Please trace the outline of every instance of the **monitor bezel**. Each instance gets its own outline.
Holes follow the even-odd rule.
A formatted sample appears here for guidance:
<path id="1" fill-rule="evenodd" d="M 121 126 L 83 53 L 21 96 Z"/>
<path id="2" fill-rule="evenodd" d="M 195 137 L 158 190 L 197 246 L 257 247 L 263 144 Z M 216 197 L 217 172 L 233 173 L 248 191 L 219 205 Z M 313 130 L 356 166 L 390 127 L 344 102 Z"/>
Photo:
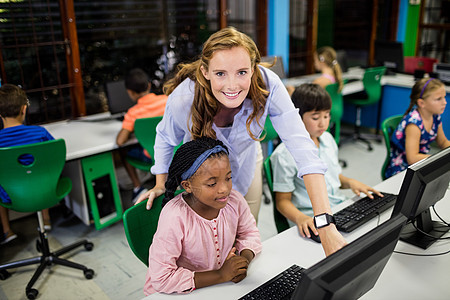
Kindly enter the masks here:
<path id="1" fill-rule="evenodd" d="M 393 217 L 388 220 L 313 266 L 304 271 L 302 278 L 291 299 L 356 299 L 372 289 L 381 274 L 391 255 L 396 245 L 403 227 L 407 220 L 404 216 L 399 214 Z"/>

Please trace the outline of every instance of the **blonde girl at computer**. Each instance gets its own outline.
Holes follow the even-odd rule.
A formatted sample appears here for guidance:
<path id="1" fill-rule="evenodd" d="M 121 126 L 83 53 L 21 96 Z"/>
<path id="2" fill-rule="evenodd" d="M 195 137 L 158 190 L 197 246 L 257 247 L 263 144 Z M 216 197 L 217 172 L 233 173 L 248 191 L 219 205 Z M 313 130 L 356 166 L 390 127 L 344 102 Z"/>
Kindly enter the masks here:
<path id="1" fill-rule="evenodd" d="M 440 80 L 432 78 L 423 78 L 415 83 L 412 89 L 410 97 L 411 102 L 396 130 L 391 137 L 391 144 L 390 163 L 385 174 L 387 178 L 392 176 L 404 170 L 410 165 L 423 159 L 429 156 L 430 144 L 435 141 L 438 146 L 442 149 L 446 148 L 450 146 L 450 142 L 445 135 L 442 124 L 441 116 L 445 109 L 447 103 L 445 86 Z"/>
<path id="2" fill-rule="evenodd" d="M 200 58 L 192 63 L 182 65 L 174 78 L 165 85 L 165 91 L 169 96 L 164 116 L 158 126 L 155 147 L 155 164 L 152 168 L 152 173 L 156 174 L 156 186 L 137 201 L 147 201 L 147 207 L 151 207 L 154 198 L 165 192 L 164 184 L 166 180 L 168 167 L 173 154 L 173 148 L 183 141 L 187 141 L 203 136 L 220 139 L 228 148 L 231 167 L 233 174 L 233 187 L 244 196 L 256 221 L 258 216 L 262 195 L 262 165 L 263 159 L 260 142 L 265 120 L 269 116 L 275 129 L 294 157 L 299 170 L 298 176 L 303 178 L 310 196 L 315 215 L 331 214 L 324 177 L 326 166 L 317 155 L 317 149 L 305 129 L 284 85 L 276 74 L 262 65 L 259 51 L 251 38 L 229 26 L 213 34 L 204 44 Z M 326 256 L 345 246 L 346 242 L 333 224 L 327 224 L 319 231 Z"/>
<path id="3" fill-rule="evenodd" d="M 244 198 L 240 193 L 232 189 L 232 175 L 227 148 L 221 141 L 203 137 L 184 144 L 177 150 L 169 169 L 163 206 L 154 238 L 149 250 L 149 265 L 144 290 L 146 296 L 155 292 L 168 293 L 189 293 L 195 289 L 229 281 L 237 283 L 246 277 L 248 265 L 261 250 L 260 235 L 256 223 Z M 178 186 L 184 188 L 185 192 L 173 197 Z"/>
<path id="4" fill-rule="evenodd" d="M 332 47 L 326 46 L 318 49 L 314 56 L 314 65 L 317 71 L 321 71 L 321 76 L 315 79 L 313 83 L 317 84 L 324 88 L 328 85 L 336 83 L 339 83 L 339 91 L 342 90 L 343 84 L 342 74 L 342 70 L 337 60 L 337 55 L 335 50 Z"/>

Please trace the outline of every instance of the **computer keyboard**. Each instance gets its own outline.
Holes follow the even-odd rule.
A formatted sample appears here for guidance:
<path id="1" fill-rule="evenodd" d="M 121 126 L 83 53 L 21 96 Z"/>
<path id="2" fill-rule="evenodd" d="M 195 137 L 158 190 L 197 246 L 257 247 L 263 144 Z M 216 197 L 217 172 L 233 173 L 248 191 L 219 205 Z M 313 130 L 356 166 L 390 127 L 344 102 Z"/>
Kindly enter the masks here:
<path id="1" fill-rule="evenodd" d="M 397 198 L 397 195 L 386 193 L 382 193 L 385 197 L 380 197 L 373 193 L 374 199 L 371 199 L 367 196 L 344 208 L 338 212 L 333 214 L 336 221 L 336 225 L 338 230 L 344 232 L 350 232 L 367 222 L 371 219 L 394 205 Z"/>
<path id="2" fill-rule="evenodd" d="M 253 290 L 239 299 L 240 300 L 248 300 L 253 299 L 262 300 L 266 299 L 275 300 L 289 299 L 300 281 L 302 272 L 306 269 L 294 264 L 290 267 L 274 277 Z"/>

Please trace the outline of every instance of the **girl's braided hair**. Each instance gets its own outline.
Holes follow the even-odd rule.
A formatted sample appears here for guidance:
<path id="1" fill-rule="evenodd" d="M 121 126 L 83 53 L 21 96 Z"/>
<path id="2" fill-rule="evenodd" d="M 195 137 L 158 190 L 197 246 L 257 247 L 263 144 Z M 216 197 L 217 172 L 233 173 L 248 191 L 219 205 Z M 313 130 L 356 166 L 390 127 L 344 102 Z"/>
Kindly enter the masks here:
<path id="1" fill-rule="evenodd" d="M 183 144 L 175 153 L 168 171 L 168 177 L 165 186 L 166 191 L 165 193 L 165 197 L 162 202 L 162 206 L 163 206 L 174 197 L 175 192 L 182 181 L 182 174 L 188 170 L 194 163 L 198 157 L 206 151 L 217 146 L 222 146 L 227 152 L 223 151 L 211 154 L 208 158 L 213 157 L 221 157 L 224 155 L 228 155 L 228 148 L 219 140 L 207 137 L 202 137 Z"/>

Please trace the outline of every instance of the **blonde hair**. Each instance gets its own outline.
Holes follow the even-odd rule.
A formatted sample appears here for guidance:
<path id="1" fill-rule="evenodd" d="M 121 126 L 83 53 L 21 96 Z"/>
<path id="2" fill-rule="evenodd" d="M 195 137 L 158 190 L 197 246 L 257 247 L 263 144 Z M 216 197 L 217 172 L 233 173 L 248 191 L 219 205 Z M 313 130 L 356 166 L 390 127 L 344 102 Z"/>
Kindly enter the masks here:
<path id="1" fill-rule="evenodd" d="M 252 100 L 253 110 L 247 119 L 246 124 L 247 131 L 252 139 L 256 140 L 260 140 L 250 129 L 250 124 L 255 120 L 262 127 L 260 123 L 260 119 L 263 113 L 267 98 L 269 94 L 258 67 L 261 62 L 260 54 L 255 43 L 251 38 L 232 27 L 227 27 L 211 35 L 204 44 L 200 58 L 192 63 L 182 64 L 178 65 L 178 71 L 175 77 L 166 82 L 163 89 L 166 95 L 170 95 L 177 86 L 188 77 L 195 82 L 195 87 L 194 100 L 191 109 L 191 115 L 192 127 L 189 129 L 193 139 L 204 136 L 216 138 L 216 134 L 212 127 L 214 117 L 217 113 L 219 108 L 219 103 L 214 96 L 212 92 L 210 83 L 204 76 L 201 70 L 201 66 L 207 72 L 210 61 L 216 51 L 227 50 L 236 47 L 243 47 L 249 54 L 253 72 L 249 92 L 247 97 Z"/>
<path id="2" fill-rule="evenodd" d="M 417 103 L 418 100 L 427 98 L 430 94 L 445 85 L 439 79 L 431 78 L 422 78 L 416 82 L 412 88 L 410 96 L 410 102 L 409 106 L 404 115 L 407 115 Z"/>
<path id="3" fill-rule="evenodd" d="M 336 52 L 333 48 L 328 46 L 325 46 L 318 49 L 317 52 L 318 57 L 319 61 L 324 63 L 333 70 L 335 79 L 339 84 L 339 91 L 341 91 L 343 86 L 342 70 L 337 60 L 337 56 Z"/>

